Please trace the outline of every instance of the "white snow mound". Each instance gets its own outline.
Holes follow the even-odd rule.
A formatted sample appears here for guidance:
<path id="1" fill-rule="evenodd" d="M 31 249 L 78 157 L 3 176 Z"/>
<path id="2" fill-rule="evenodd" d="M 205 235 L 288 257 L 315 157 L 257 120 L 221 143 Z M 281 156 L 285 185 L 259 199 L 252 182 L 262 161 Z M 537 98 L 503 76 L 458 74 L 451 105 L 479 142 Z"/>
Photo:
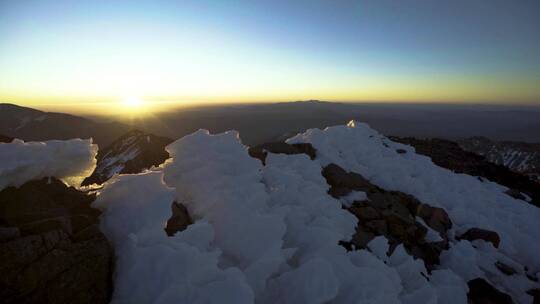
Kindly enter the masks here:
<path id="1" fill-rule="evenodd" d="M 71 185 L 76 186 L 80 185 L 83 179 L 92 173 L 96 165 L 96 156 L 98 149 L 97 145 L 92 144 L 92 139 L 53 140 L 41 142 L 25 142 L 21 140 L 15 139 L 10 143 L 0 143 L 0 190 L 9 186 L 19 186 L 28 181 L 45 177 L 56 177 Z"/>

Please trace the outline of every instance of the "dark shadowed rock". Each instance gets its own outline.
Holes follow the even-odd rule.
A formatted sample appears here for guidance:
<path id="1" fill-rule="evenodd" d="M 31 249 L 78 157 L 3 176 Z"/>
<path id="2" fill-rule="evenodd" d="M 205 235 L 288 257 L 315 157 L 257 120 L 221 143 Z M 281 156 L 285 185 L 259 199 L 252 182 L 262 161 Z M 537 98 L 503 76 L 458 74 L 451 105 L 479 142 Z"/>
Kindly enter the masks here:
<path id="1" fill-rule="evenodd" d="M 527 294 L 531 295 L 533 298 L 533 303 L 531 304 L 540 304 L 540 289 L 536 288 L 535 289 L 531 289 L 527 291 Z"/>
<path id="2" fill-rule="evenodd" d="M 167 222 L 165 230 L 168 236 L 173 236 L 176 232 L 185 230 L 191 223 L 192 225 L 192 220 L 185 206 L 175 201 L 171 206 L 172 212 L 172 216 Z"/>
<path id="3" fill-rule="evenodd" d="M 396 149 L 396 152 L 399 154 L 405 154 L 407 151 L 403 149 Z"/>
<path id="4" fill-rule="evenodd" d="M 498 290 L 490 284 L 485 280 L 481 278 L 477 278 L 469 281 L 468 283 L 469 290 L 468 294 L 469 303 L 474 304 L 511 304 L 513 303 L 512 299 L 509 295 Z"/>
<path id="5" fill-rule="evenodd" d="M 495 248 L 498 248 L 500 243 L 500 238 L 498 234 L 496 232 L 488 230 L 477 228 L 470 228 L 470 229 L 465 232 L 465 233 L 455 238 L 459 240 L 464 239 L 470 241 L 479 240 L 483 240 L 487 242 L 491 242 Z"/>
<path id="6" fill-rule="evenodd" d="M 503 273 L 507 275 L 513 275 L 517 273 L 513 268 L 506 264 L 499 261 L 498 260 L 495 264 L 496 267 Z"/>
<path id="7" fill-rule="evenodd" d="M 14 139 L 11 137 L 5 136 L 0 134 L 0 143 L 9 143 Z"/>
<path id="8" fill-rule="evenodd" d="M 312 160 L 316 158 L 316 149 L 312 145 L 308 143 L 288 144 L 284 142 L 274 142 L 270 143 L 267 143 L 248 148 L 248 152 L 250 156 L 259 159 L 264 165 L 266 158 L 268 152 L 278 154 L 286 154 L 290 155 L 297 154 L 305 154 L 309 156 Z"/>
<path id="9" fill-rule="evenodd" d="M 154 166 L 158 166 L 170 157 L 164 148 L 173 141 L 169 138 L 157 136 L 137 130 L 132 130 L 116 140 L 110 145 L 104 149 L 99 150 L 96 158 L 98 162 L 93 173 L 83 181 L 82 185 L 101 184 L 108 180 L 115 174 L 132 174 L 139 173 Z"/>
<path id="10" fill-rule="evenodd" d="M 98 227 L 99 211 L 89 206 L 95 197 L 67 186 L 55 178 L 27 182 L 18 188 L 10 187 L 0 190 L 0 231 L 2 231 L 0 241 L 0 298 L 3 303 L 109 303 L 112 288 L 111 278 L 113 254 L 108 242 Z"/>

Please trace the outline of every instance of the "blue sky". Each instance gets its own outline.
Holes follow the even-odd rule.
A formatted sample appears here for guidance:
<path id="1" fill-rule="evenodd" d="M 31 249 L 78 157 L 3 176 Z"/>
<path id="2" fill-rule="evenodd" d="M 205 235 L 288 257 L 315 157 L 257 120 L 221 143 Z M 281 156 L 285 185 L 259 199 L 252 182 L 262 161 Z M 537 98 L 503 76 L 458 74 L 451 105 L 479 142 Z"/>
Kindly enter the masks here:
<path id="1" fill-rule="evenodd" d="M 0 100 L 27 103 L 52 102 L 86 102 L 112 100 L 134 95 L 147 99 L 183 102 L 225 101 L 265 101 L 315 98 L 348 101 L 398 101 L 540 103 L 540 17 L 540 1 L 391 1 L 385 0 L 353 1 L 42 1 L 0 1 Z"/>

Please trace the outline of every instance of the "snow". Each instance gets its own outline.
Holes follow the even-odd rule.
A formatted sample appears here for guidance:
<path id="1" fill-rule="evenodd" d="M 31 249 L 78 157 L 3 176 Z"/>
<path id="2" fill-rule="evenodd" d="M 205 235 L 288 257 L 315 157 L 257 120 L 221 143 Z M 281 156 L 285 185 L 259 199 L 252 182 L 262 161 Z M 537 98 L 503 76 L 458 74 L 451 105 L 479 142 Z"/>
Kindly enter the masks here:
<path id="1" fill-rule="evenodd" d="M 311 129 L 288 140 L 289 143 L 311 143 L 317 150 L 317 160 L 323 165 L 334 163 L 350 171 L 358 172 L 375 184 L 387 190 L 397 190 L 413 195 L 424 203 L 443 208 L 447 211 L 454 225 L 449 235 L 460 234 L 473 227 L 496 231 L 501 239 L 501 245 L 497 252 L 501 258 L 517 261 L 522 269 L 525 265 L 534 272 L 540 272 L 540 256 L 536 253 L 540 242 L 540 226 L 536 223 L 540 217 L 540 209 L 523 201 L 514 199 L 504 193 L 506 188 L 490 182 L 482 182 L 474 177 L 463 174 L 457 174 L 434 165 L 429 158 L 414 153 L 414 148 L 398 143 L 392 142 L 365 124 L 352 122 L 345 126 L 330 127 L 323 130 Z M 452 264 L 443 260 L 440 269 L 446 268 L 468 280 L 461 269 L 477 269 L 478 259 L 468 258 Z M 514 299 L 522 298 L 526 290 L 536 285 L 529 280 L 526 284 L 508 283 L 502 290 L 511 294 Z M 496 286 L 502 286 L 497 283 L 508 279 L 499 271 L 491 271 L 487 269 L 482 269 L 474 275 L 481 275 Z M 462 242 L 453 242 L 449 253 L 458 254 L 465 252 Z M 405 149 L 408 153 L 397 155 L 395 149 Z"/>
<path id="2" fill-rule="evenodd" d="M 537 220 L 540 216 L 537 208 L 504 194 L 505 187 L 437 167 L 428 158 L 414 153 L 414 148 L 391 141 L 365 125 L 352 122 L 346 126 L 309 130 L 290 139 L 290 143 L 309 142 L 318 150 L 314 161 L 305 155 L 267 154 L 265 167 L 259 160 L 250 157 L 235 131 L 212 135 L 203 129 L 176 141 L 165 148 L 171 157 L 163 166 L 141 174 L 114 176 L 100 191 L 94 206 L 103 210 L 101 229 L 114 246 L 117 257 L 113 303 L 414 303 L 467 303 L 467 281 L 481 276 L 502 291 L 510 294 L 517 303 L 529 303 L 533 299 L 524 292 L 538 285 L 524 277 L 524 265 L 533 273 L 540 272 L 540 258 L 537 254 L 540 232 Z M 337 243 L 341 240 L 349 240 L 355 231 L 357 219 L 341 206 L 367 198 L 364 192 L 354 192 L 338 201 L 327 194 L 329 187 L 321 173 L 322 167 L 334 162 L 349 171 L 358 172 L 375 184 L 389 190 L 398 190 L 413 195 L 424 203 L 445 208 L 454 224 L 450 236 L 450 249 L 441 253 L 441 264 L 429 274 L 421 260 L 414 260 L 400 244 L 389 257 L 388 240 L 382 236 L 374 238 L 365 249 L 348 252 Z M 173 200 L 183 204 L 195 222 L 186 229 L 169 238 L 163 230 L 169 217 Z M 498 249 L 483 241 L 456 241 L 454 236 L 472 227 L 476 227 L 497 231 L 502 239 Z M 517 270 L 518 275 L 506 276 L 496 269 L 495 262 L 501 262 Z M 437 232 L 428 229 L 428 240 L 441 240 Z M 404 149 L 408 153 L 398 154 L 395 149 Z"/>
<path id="3" fill-rule="evenodd" d="M 116 270 L 115 287 L 112 303 L 253 303 L 253 295 L 251 289 L 245 284 L 244 275 L 236 268 L 222 269 L 218 266 L 219 249 L 209 249 L 214 233 L 212 226 L 205 221 L 200 221 L 172 237 L 167 237 L 163 230 L 170 215 L 171 204 L 174 199 L 173 191 L 162 182 L 163 173 L 159 171 L 140 173 L 142 174 L 117 176 L 105 184 L 93 206 L 105 211 L 101 220 L 101 228 L 114 246 L 117 258 L 115 266 Z"/>
<path id="4" fill-rule="evenodd" d="M 92 140 L 71 139 L 63 141 L 55 140 L 40 142 L 26 142 L 16 139 L 9 143 L 0 143 L 0 158 L 2 161 L 0 164 L 0 190 L 9 186 L 19 186 L 31 180 L 54 176 L 71 185 L 77 186 L 81 183 L 83 179 L 91 173 L 95 167 L 96 163 L 95 157 L 97 153 L 97 145 L 92 144 Z"/>

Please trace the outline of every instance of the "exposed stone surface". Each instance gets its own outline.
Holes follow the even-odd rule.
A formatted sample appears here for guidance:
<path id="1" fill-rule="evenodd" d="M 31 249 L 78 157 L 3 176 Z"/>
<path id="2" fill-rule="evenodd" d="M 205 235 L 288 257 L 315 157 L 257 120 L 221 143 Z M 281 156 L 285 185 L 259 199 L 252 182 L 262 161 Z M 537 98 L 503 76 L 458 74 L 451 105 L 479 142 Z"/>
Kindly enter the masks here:
<path id="1" fill-rule="evenodd" d="M 250 156 L 259 159 L 264 165 L 266 158 L 268 152 L 279 154 L 286 154 L 290 155 L 295 154 L 305 154 L 309 156 L 312 160 L 316 158 L 316 150 L 311 144 L 307 143 L 292 144 L 288 144 L 284 142 L 274 142 L 270 143 L 267 143 L 248 148 L 248 152 Z"/>
<path id="2" fill-rule="evenodd" d="M 498 248 L 500 243 L 500 238 L 498 234 L 496 232 L 488 230 L 477 228 L 471 228 L 461 235 L 456 237 L 457 240 L 463 239 L 471 241 L 478 240 L 483 240 L 487 242 L 491 242 L 495 248 Z"/>
<path id="3" fill-rule="evenodd" d="M 512 299 L 509 295 L 498 290 L 490 284 L 485 280 L 481 278 L 477 278 L 468 282 L 469 291 L 468 294 L 469 303 L 474 304 L 511 304 L 513 303 Z"/>
<path id="4" fill-rule="evenodd" d="M 470 175 L 483 177 L 489 180 L 505 186 L 513 190 L 507 194 L 515 198 L 524 199 L 521 193 L 527 194 L 532 200 L 528 202 L 540 208 L 540 188 L 538 183 L 519 173 L 514 172 L 504 166 L 495 164 L 488 161 L 482 156 L 463 150 L 457 143 L 450 141 L 436 138 L 430 139 L 424 139 L 391 137 L 392 140 L 413 146 L 417 153 L 430 157 L 435 164 L 441 167 L 446 168 L 458 173 L 464 173 Z"/>
<path id="5" fill-rule="evenodd" d="M 112 289 L 111 277 L 112 273 L 112 249 L 98 227 L 99 211 L 89 206 L 95 197 L 67 186 L 55 178 L 27 182 L 19 188 L 9 187 L 0 192 L 0 249 L 0 298 L 3 303 L 108 303 Z"/>
<path id="6" fill-rule="evenodd" d="M 171 206 L 172 212 L 172 216 L 167 222 L 165 230 L 168 236 L 173 236 L 176 232 L 185 230 L 189 225 L 193 223 L 191 218 L 185 206 L 175 201 Z"/>
<path id="7" fill-rule="evenodd" d="M 359 220 L 356 232 L 349 244 L 342 243 L 348 248 L 353 245 L 357 248 L 365 248 L 368 242 L 376 236 L 383 235 L 388 238 L 392 249 L 399 244 L 403 244 L 410 254 L 423 260 L 428 268 L 439 263 L 439 255 L 442 250 L 448 247 L 446 231 L 450 229 L 452 224 L 446 212 L 442 209 L 423 204 L 412 196 L 398 191 L 387 191 L 372 184 L 358 173 L 346 171 L 334 163 L 324 167 L 322 173 L 331 187 L 328 193 L 336 198 L 347 195 L 352 191 L 362 191 L 366 193 L 368 199 L 364 201 L 355 201 L 347 210 L 354 214 Z M 442 241 L 438 242 L 429 242 L 425 240 L 428 229 L 416 220 L 416 216 L 422 218 L 426 224 L 440 234 Z"/>

